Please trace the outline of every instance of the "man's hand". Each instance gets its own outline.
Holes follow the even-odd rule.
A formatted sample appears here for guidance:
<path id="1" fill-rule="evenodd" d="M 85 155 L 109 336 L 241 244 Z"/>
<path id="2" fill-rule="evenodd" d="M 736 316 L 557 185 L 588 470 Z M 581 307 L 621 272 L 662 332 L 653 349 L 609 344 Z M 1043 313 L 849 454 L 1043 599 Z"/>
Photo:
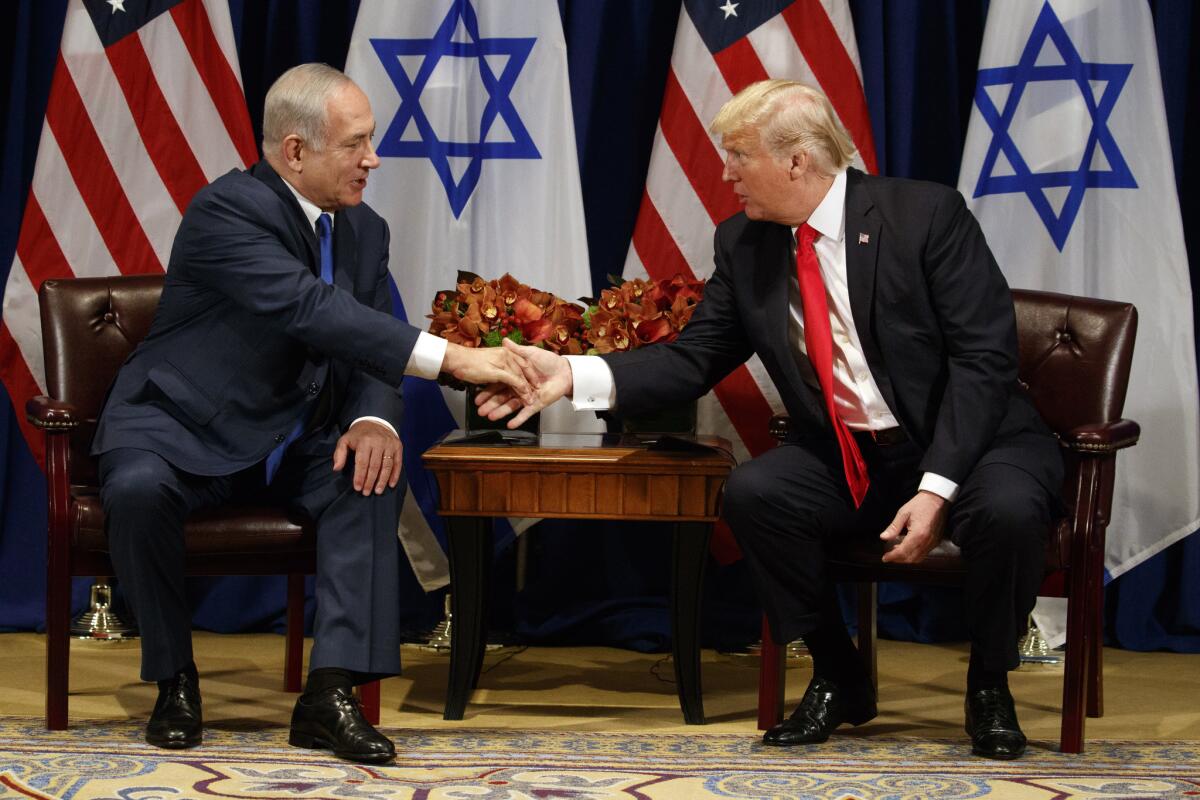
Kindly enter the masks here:
<path id="1" fill-rule="evenodd" d="M 893 543 L 894 547 L 884 554 L 882 560 L 888 562 L 916 564 L 923 560 L 929 552 L 942 541 L 948 503 L 945 499 L 931 492 L 919 491 L 915 497 L 900 508 L 894 519 L 880 536 L 883 541 Z"/>
<path id="2" fill-rule="evenodd" d="M 518 357 L 524 365 L 530 384 L 536 388 L 532 402 L 515 394 L 510 388 L 503 386 L 490 386 L 477 394 L 476 399 L 479 414 L 493 420 L 497 420 L 515 411 L 519 411 L 507 424 L 508 428 L 515 429 L 531 416 L 540 411 L 563 396 L 569 396 L 573 388 L 573 377 L 568 360 L 544 348 L 517 345 L 506 338 L 503 343 L 504 348 Z"/>
<path id="3" fill-rule="evenodd" d="M 402 469 L 401 458 L 402 446 L 398 437 L 386 427 L 370 420 L 358 420 L 338 439 L 333 458 L 333 471 L 340 471 L 345 467 L 349 451 L 355 452 L 355 467 L 353 479 L 353 488 L 368 497 L 373 492 L 380 495 L 387 487 L 396 488 Z"/>
<path id="4" fill-rule="evenodd" d="M 515 396 L 519 397 L 525 402 L 535 402 L 537 389 L 527 381 L 528 367 L 517 354 L 505 348 L 490 347 L 486 348 L 469 348 L 453 343 L 448 343 L 441 369 L 462 381 L 480 385 L 501 384 L 510 388 Z"/>

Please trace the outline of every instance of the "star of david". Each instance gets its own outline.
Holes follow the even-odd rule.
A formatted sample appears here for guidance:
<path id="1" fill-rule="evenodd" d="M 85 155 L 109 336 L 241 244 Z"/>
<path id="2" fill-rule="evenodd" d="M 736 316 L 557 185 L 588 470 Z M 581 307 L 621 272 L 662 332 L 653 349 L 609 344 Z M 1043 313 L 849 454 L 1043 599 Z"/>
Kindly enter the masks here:
<path id="1" fill-rule="evenodd" d="M 975 198 L 990 194 L 1025 193 L 1061 253 L 1088 188 L 1137 188 L 1137 184 L 1108 126 L 1108 121 L 1133 65 L 1084 62 L 1051 5 L 1046 1 L 1037 19 L 1017 65 L 979 70 L 975 101 L 993 133 L 974 193 Z M 1080 162 L 1074 170 L 1033 173 L 1009 132 L 1019 101 L 1029 84 L 1044 81 L 1071 81 L 1077 85 L 1091 119 L 1091 125 Z M 1036 66 L 1036 61 L 1047 40 L 1057 49 L 1063 60 L 1062 64 Z M 985 87 L 1012 84 L 1002 112 L 996 108 Z M 1060 213 L 1056 214 L 1044 190 L 1052 187 L 1069 187 Z M 1000 152 L 1004 154 L 1013 170 L 1011 175 L 993 175 Z M 1098 147 L 1110 166 L 1107 170 L 1090 168 Z M 1105 87 L 1097 100 L 1091 87 L 1102 83 Z"/>
<path id="2" fill-rule="evenodd" d="M 512 89 L 536 42 L 535 38 L 481 38 L 476 13 L 469 0 L 454 0 L 448 13 L 431 39 L 370 39 L 371 44 L 400 95 L 401 101 L 395 116 L 380 140 L 377 152 L 380 157 L 428 158 L 444 187 L 455 219 L 460 216 L 479 180 L 485 159 L 540 159 L 540 154 L 512 102 Z M 470 58 L 478 61 L 479 75 L 488 99 L 482 108 L 478 141 L 443 141 L 431 124 L 420 102 L 421 95 L 440 59 L 447 57 Z M 513 141 L 487 142 L 487 136 L 498 118 L 502 119 L 512 136 Z M 414 78 L 410 79 L 398 57 L 407 55 L 424 56 Z M 449 158 L 466 157 L 470 160 L 460 179 L 455 182 Z M 508 56 L 498 76 L 486 56 Z M 458 42 L 452 40 L 460 19 L 470 41 Z M 411 122 L 420 140 L 401 139 Z"/>

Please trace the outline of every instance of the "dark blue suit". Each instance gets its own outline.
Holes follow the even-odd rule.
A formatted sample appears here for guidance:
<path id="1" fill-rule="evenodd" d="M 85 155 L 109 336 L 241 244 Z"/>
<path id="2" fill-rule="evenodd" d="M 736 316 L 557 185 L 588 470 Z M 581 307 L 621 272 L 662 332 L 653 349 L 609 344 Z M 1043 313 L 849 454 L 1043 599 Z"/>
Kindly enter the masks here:
<path id="1" fill-rule="evenodd" d="M 183 584 L 182 519 L 193 509 L 266 492 L 309 512 L 318 523 L 317 619 L 311 667 L 336 667 L 379 675 L 399 672 L 397 523 L 403 488 L 365 497 L 351 488 L 352 464 L 339 474 L 330 469 L 335 442 L 358 416 L 378 416 L 399 428 L 402 403 L 398 389 L 419 331 L 391 317 L 387 267 L 389 236 L 386 223 L 365 204 L 341 210 L 334 217 L 334 286 L 320 280 L 317 237 L 286 184 L 264 161 L 247 171 L 232 171 L 199 192 L 190 204 L 175 239 L 161 300 L 149 334 L 120 369 L 99 421 L 92 451 L 100 457 L 102 491 L 114 564 L 143 630 L 143 679 L 164 680 L 191 660 L 189 613 Z M 263 460 L 301 419 L 307 421 L 305 434 L 290 447 L 277 477 L 265 487 Z"/>

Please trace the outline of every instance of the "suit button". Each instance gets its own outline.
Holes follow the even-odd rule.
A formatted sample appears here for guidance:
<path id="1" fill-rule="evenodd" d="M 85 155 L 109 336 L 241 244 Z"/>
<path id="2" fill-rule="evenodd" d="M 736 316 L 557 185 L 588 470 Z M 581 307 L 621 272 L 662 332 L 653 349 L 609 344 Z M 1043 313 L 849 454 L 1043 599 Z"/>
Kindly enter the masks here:
<path id="1" fill-rule="evenodd" d="M 278 444 L 280 444 L 284 442 L 287 437 L 283 434 L 276 434 L 274 437 L 274 441 Z"/>
<path id="2" fill-rule="evenodd" d="M 311 382 L 308 387 L 308 393 L 311 395 L 315 395 L 319 393 L 320 387 L 317 382 Z"/>

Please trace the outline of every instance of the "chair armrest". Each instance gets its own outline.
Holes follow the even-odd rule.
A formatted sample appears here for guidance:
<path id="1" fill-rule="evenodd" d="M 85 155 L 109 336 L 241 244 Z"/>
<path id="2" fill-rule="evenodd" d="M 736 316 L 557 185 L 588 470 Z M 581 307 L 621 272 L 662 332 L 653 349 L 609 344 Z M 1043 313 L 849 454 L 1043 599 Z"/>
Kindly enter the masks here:
<path id="1" fill-rule="evenodd" d="M 1111 452 L 1135 445 L 1140 438 L 1140 425 L 1134 421 L 1126 419 L 1121 419 L 1111 422 L 1081 426 L 1060 435 L 1061 444 L 1065 447 L 1082 454 L 1094 453 L 1098 454 Z"/>
<path id="2" fill-rule="evenodd" d="M 82 423 L 78 416 L 76 408 L 70 403 L 53 399 L 46 396 L 35 396 L 26 402 L 26 416 L 28 421 L 36 427 L 43 429 L 48 432 L 65 431 L 77 428 Z"/>

